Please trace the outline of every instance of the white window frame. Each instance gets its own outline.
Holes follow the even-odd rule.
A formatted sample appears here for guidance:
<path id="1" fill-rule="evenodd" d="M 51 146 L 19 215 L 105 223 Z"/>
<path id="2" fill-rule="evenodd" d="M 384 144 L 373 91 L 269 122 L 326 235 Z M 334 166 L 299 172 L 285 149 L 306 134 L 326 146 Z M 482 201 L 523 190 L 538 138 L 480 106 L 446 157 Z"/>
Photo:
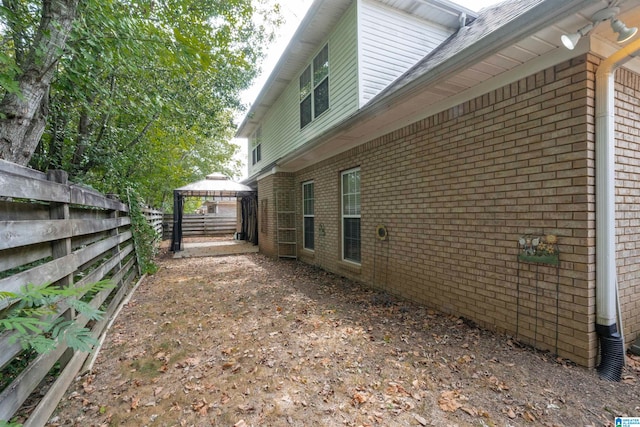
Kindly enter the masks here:
<path id="1" fill-rule="evenodd" d="M 310 118 L 308 122 L 303 125 L 302 122 L 302 117 L 300 109 L 298 114 L 300 129 L 304 129 L 316 119 L 330 109 L 329 89 L 330 75 L 330 69 L 329 46 L 327 42 L 314 56 L 309 65 L 304 70 L 299 77 L 299 81 L 306 72 L 309 71 L 310 84 L 309 93 L 302 93 L 303 87 L 299 87 L 299 109 L 308 98 L 310 103 Z M 327 81 L 327 106 L 325 110 L 320 113 L 316 112 L 316 92 L 320 85 Z M 327 70 L 325 75 L 316 82 L 316 72 L 314 64 L 319 56 L 326 48 L 327 54 L 326 66 Z"/>
<path id="2" fill-rule="evenodd" d="M 361 232 L 361 200 L 360 167 L 356 167 L 342 172 L 340 177 L 341 185 L 341 232 L 342 260 L 348 262 L 357 264 L 361 264 L 362 245 Z M 354 219 L 352 218 L 360 219 L 360 250 L 358 256 L 359 260 L 349 259 L 345 257 L 345 219 Z M 353 173 L 357 173 L 359 178 L 358 191 L 357 193 L 345 193 L 345 176 Z M 345 195 L 348 200 L 351 196 L 355 202 L 357 199 L 356 209 L 350 209 L 350 212 L 346 213 Z"/>
<path id="3" fill-rule="evenodd" d="M 252 166 L 257 164 L 262 160 L 261 155 L 262 128 L 260 125 L 255 132 L 251 141 L 252 162 Z"/>
<path id="4" fill-rule="evenodd" d="M 302 183 L 302 200 L 303 222 L 302 226 L 303 234 L 303 247 L 305 250 L 313 252 L 315 249 L 315 188 L 314 181 L 307 181 Z M 306 225 L 306 218 L 313 218 L 314 220 L 313 228 L 311 231 L 313 234 L 313 247 L 308 249 L 306 239 L 307 234 Z M 311 186 L 313 193 L 313 197 L 310 199 L 306 198 L 306 194 L 305 189 L 307 186 Z M 312 202 L 312 212 L 310 213 L 307 212 L 307 206 L 306 202 L 309 200 L 313 201 Z"/>

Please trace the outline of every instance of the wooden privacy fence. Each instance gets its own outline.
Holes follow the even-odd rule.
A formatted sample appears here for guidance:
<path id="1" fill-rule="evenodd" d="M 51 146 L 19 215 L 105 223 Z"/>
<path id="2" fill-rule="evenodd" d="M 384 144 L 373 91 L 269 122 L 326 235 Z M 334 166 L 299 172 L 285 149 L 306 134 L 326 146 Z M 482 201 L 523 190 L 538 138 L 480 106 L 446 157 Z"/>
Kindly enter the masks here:
<path id="1" fill-rule="evenodd" d="M 154 230 L 158 236 L 158 238 L 162 237 L 163 233 L 163 212 L 149 207 L 142 208 L 142 212 L 146 219 L 146 220 L 151 226 Z"/>
<path id="2" fill-rule="evenodd" d="M 46 174 L 0 160 L 0 291 L 17 292 L 26 284 L 61 286 L 82 286 L 109 278 L 115 287 L 98 292 L 87 303 L 106 312 L 101 321 L 91 322 L 67 308 L 59 308 L 58 314 L 75 320 L 78 325 L 87 327 L 95 339 L 100 336 L 139 275 L 132 236 L 128 206 L 118 200 L 69 183 L 64 172 L 54 171 Z M 29 358 L 18 343 L 12 343 L 8 331 L 0 331 L 0 366 L 2 370 L 2 379 L 6 379 L 9 371 L 17 376 L 0 392 L 0 420 L 9 420 L 18 412 L 28 398 L 30 408 L 33 403 L 30 397 L 46 379 L 51 382 L 50 388 L 28 416 L 24 426 L 42 426 L 51 415 L 63 394 L 88 357 L 88 353 L 74 351 L 61 343 L 54 351 Z M 6 314 L 3 310 L 11 304 L 6 300 L 0 300 L 0 317 Z M 55 366 L 56 378 L 52 379 L 50 373 Z"/>
<path id="3" fill-rule="evenodd" d="M 232 234 L 236 231 L 237 223 L 236 217 L 231 217 L 207 215 L 200 215 L 184 214 L 182 222 L 182 237 L 201 237 Z M 164 233 L 163 238 L 167 239 L 171 238 L 173 230 L 173 215 L 169 214 L 165 214 L 163 224 Z"/>

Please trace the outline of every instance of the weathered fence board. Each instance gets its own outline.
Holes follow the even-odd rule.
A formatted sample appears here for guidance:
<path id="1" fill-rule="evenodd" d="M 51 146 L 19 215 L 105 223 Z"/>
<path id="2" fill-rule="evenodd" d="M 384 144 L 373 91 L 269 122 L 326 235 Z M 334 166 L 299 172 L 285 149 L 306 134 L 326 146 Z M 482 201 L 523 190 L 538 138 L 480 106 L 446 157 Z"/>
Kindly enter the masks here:
<path id="1" fill-rule="evenodd" d="M 128 211 L 127 205 L 116 199 L 106 198 L 101 194 L 85 188 L 75 186 L 71 186 L 71 199 L 70 203 L 75 204 L 95 207 L 118 211 Z"/>
<path id="2" fill-rule="evenodd" d="M 236 231 L 237 221 L 236 217 L 208 215 L 197 215 L 185 214 L 182 220 L 182 233 L 183 237 L 201 237 L 232 234 Z M 170 238 L 173 230 L 173 215 L 164 215 L 163 227 L 164 229 L 164 238 Z"/>
<path id="3" fill-rule="evenodd" d="M 14 163 L 3 160 L 0 159 L 0 170 L 5 174 L 13 174 L 22 176 L 30 178 L 34 180 L 46 180 L 47 178 L 46 174 L 40 171 L 28 168 L 23 167 Z"/>
<path id="4" fill-rule="evenodd" d="M 65 185 L 46 181 L 34 180 L 28 177 L 8 174 L 2 174 L 0 177 L 0 194 L 6 197 L 29 199 L 54 202 L 70 203 L 70 193 Z"/>
<path id="5" fill-rule="evenodd" d="M 63 239 L 81 235 L 91 234 L 127 225 L 131 222 L 127 216 L 119 218 L 96 220 L 47 220 L 25 221 L 4 221 L 0 222 L 0 250 L 2 250 L 44 242 Z"/>
<path id="6" fill-rule="evenodd" d="M 101 240 L 90 246 L 80 249 L 76 253 L 78 263 L 81 269 L 89 262 L 110 250 L 116 246 L 121 244 L 131 239 L 132 235 L 130 231 L 120 234 Z"/>
<path id="7" fill-rule="evenodd" d="M 48 353 L 40 355 L 22 371 L 8 387 L 0 393 L 0 420 L 9 420 L 21 406 L 58 360 L 67 349 L 63 345 Z"/>
<path id="8" fill-rule="evenodd" d="M 76 254 L 69 254 L 71 255 L 56 259 L 47 263 L 5 278 L 0 281 L 0 288 L 1 290 L 15 293 L 19 291 L 21 287 L 27 284 L 42 284 L 55 282 L 63 277 L 73 273 L 77 269 Z M 8 306 L 7 300 L 0 301 L 0 310 Z"/>
<path id="9" fill-rule="evenodd" d="M 0 272 L 37 261 L 51 256 L 52 252 L 50 243 L 42 243 L 23 248 L 16 248 L 2 252 L 0 252 Z"/>
<path id="10" fill-rule="evenodd" d="M 146 207 L 142 208 L 142 212 L 145 217 L 147 221 L 152 227 L 157 234 L 161 237 L 163 232 L 163 219 L 164 215 L 162 211 L 156 210 Z"/>
<path id="11" fill-rule="evenodd" d="M 90 189 L 68 183 L 65 173 L 57 171 L 45 174 L 0 160 L 0 291 L 18 292 L 27 284 L 54 284 L 58 286 L 82 286 L 108 278 L 115 287 L 84 297 L 91 306 L 105 311 L 105 317 L 97 322 L 91 322 L 70 310 L 65 302 L 58 304 L 57 316 L 73 317 L 79 326 L 90 325 L 92 336 L 98 338 L 139 274 L 128 206 L 116 198 L 104 196 Z M 54 351 L 30 360 L 9 385 L 0 391 L 0 420 L 9 420 L 18 412 L 25 401 L 45 378 L 56 363 L 60 363 L 61 371 L 53 384 L 23 425 L 30 426 L 43 426 L 53 411 L 64 391 L 76 375 L 87 357 L 87 353 L 75 352 L 60 343 Z M 0 332 L 0 369 L 5 369 L 23 351 L 19 343 L 11 343 L 11 332 Z M 155 229 L 162 228 L 162 213 L 150 209 L 145 215 Z M 10 306 L 15 301 L 1 300 L 0 311 Z"/>

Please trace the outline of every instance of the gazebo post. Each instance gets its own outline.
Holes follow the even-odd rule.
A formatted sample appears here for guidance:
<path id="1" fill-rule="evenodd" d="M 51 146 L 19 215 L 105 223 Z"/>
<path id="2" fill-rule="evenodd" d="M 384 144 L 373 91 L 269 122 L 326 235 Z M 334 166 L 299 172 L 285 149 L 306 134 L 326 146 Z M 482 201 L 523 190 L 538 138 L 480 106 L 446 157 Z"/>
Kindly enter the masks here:
<path id="1" fill-rule="evenodd" d="M 171 251 L 177 252 L 182 250 L 182 222 L 184 202 L 184 198 L 178 190 L 174 190 L 174 198 L 173 221 L 173 229 L 172 236 Z"/>

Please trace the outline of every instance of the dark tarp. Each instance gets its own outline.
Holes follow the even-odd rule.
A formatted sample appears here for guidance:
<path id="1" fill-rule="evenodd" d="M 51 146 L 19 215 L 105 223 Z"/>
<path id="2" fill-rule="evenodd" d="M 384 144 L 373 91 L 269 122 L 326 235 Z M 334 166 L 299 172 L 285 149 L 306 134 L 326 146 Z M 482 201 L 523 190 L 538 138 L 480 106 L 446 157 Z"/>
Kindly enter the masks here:
<path id="1" fill-rule="evenodd" d="M 258 244 L 257 213 L 257 194 L 253 193 L 254 194 L 243 196 L 241 200 L 242 230 L 241 230 L 243 239 L 254 244 Z"/>

